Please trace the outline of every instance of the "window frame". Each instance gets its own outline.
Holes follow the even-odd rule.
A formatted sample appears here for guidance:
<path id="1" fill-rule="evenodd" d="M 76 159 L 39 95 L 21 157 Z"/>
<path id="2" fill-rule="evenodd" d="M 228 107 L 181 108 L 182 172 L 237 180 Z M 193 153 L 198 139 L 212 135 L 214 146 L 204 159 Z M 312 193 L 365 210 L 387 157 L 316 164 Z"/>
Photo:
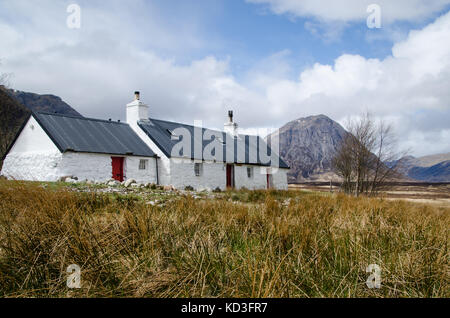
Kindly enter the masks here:
<path id="1" fill-rule="evenodd" d="M 252 167 L 247 167 L 247 175 L 248 179 L 253 179 L 254 173 L 254 168 Z"/>
<path id="2" fill-rule="evenodd" d="M 148 159 L 140 159 L 139 162 L 138 169 L 139 171 L 143 171 L 147 170 L 148 166 L 148 161 L 149 163 Z"/>
<path id="3" fill-rule="evenodd" d="M 197 178 L 198 177 L 202 176 L 203 172 L 203 163 L 196 162 L 198 163 L 194 163 L 194 174 Z"/>

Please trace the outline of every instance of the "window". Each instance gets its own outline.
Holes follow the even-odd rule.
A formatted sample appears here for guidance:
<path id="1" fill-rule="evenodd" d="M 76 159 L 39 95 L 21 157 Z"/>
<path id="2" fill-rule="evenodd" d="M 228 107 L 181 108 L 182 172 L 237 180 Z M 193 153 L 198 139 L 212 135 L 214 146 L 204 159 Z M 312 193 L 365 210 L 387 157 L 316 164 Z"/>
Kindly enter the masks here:
<path id="1" fill-rule="evenodd" d="M 247 174 L 248 178 L 253 178 L 253 167 L 247 167 Z"/>
<path id="2" fill-rule="evenodd" d="M 201 163 L 195 163 L 194 167 L 195 175 L 196 176 L 201 176 L 202 172 L 203 164 Z"/>
<path id="3" fill-rule="evenodd" d="M 148 160 L 142 160 L 142 158 L 139 162 L 139 170 L 146 170 L 148 165 Z"/>

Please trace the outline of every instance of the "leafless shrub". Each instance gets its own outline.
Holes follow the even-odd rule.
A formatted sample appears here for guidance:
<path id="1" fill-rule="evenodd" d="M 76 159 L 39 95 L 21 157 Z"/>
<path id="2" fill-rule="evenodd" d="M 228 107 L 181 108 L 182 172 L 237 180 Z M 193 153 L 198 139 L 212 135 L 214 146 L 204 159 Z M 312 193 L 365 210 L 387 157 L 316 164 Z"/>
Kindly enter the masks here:
<path id="1" fill-rule="evenodd" d="M 347 125 L 348 134 L 347 134 L 333 159 L 333 165 L 335 172 L 343 178 L 343 183 L 342 188 L 347 193 L 353 193 L 357 196 L 361 194 L 371 195 L 375 194 L 389 183 L 401 177 L 399 171 L 401 159 L 406 153 L 397 152 L 397 144 L 395 136 L 393 132 L 393 127 L 382 120 L 375 122 L 369 113 L 365 113 L 359 120 L 350 120 Z"/>

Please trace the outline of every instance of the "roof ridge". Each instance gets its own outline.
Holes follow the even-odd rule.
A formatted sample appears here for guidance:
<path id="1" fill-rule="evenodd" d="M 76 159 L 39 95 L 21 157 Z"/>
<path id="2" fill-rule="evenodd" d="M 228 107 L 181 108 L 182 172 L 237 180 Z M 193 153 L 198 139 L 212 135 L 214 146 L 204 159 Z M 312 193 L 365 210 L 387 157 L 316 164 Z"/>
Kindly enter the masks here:
<path id="1" fill-rule="evenodd" d="M 178 124 L 191 127 L 194 127 L 201 128 L 190 124 L 186 124 L 178 122 L 165 120 L 161 119 L 149 118 L 150 121 L 154 120 L 156 121 L 174 124 Z M 211 131 L 220 132 L 218 133 L 228 134 L 223 130 L 213 129 L 205 127 L 201 127 L 202 128 L 203 129 L 207 129 Z M 264 139 L 264 138 L 258 135 L 241 134 L 237 134 L 240 136 L 249 137 L 255 137 Z M 145 123 L 145 121 L 142 122 Z"/>
<path id="2" fill-rule="evenodd" d="M 124 122 L 120 122 L 109 120 L 100 119 L 88 117 L 81 117 L 73 115 L 67 114 L 54 113 L 42 111 L 35 111 L 32 113 L 38 114 L 56 116 L 61 117 L 65 117 L 69 118 L 85 120 L 101 122 L 116 124 L 129 125 L 128 123 Z"/>

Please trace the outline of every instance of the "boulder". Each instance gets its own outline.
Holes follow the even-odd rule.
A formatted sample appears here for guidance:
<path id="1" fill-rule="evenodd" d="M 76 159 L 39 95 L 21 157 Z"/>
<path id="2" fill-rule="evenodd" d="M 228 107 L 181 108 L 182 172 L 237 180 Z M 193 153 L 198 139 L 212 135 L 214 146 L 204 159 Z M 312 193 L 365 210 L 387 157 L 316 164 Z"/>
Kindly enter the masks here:
<path id="1" fill-rule="evenodd" d="M 109 181 L 107 185 L 110 186 L 119 186 L 121 183 L 119 181 L 115 180 L 113 181 Z"/>
<path id="2" fill-rule="evenodd" d="M 75 183 L 78 181 L 70 177 L 68 177 L 63 181 L 66 183 Z"/>
<path id="3" fill-rule="evenodd" d="M 136 183 L 131 183 L 129 186 L 133 188 L 139 188 L 140 186 L 140 184 Z"/>
<path id="4" fill-rule="evenodd" d="M 127 188 L 131 185 L 137 182 L 135 181 L 137 180 L 135 180 L 131 178 L 131 179 L 126 180 L 124 184 L 125 187 Z"/>

